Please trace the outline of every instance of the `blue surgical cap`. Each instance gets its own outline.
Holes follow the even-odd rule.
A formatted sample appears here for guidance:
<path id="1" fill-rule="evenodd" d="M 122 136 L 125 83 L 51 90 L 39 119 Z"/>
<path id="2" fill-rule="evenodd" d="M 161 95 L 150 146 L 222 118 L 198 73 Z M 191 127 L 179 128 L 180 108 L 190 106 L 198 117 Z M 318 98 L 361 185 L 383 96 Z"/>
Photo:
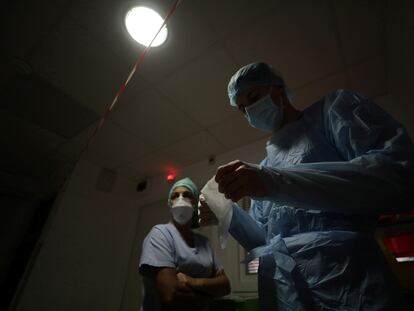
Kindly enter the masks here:
<path id="1" fill-rule="evenodd" d="M 236 101 L 237 96 L 253 87 L 258 86 L 277 85 L 275 86 L 285 87 L 285 84 L 282 75 L 268 64 L 260 62 L 256 62 L 247 65 L 239 69 L 231 78 L 228 85 L 228 96 L 230 100 L 230 104 L 233 106 L 237 106 Z"/>
<path id="2" fill-rule="evenodd" d="M 193 195 L 193 196 L 197 203 L 198 202 L 199 194 L 198 188 L 197 187 L 193 182 L 191 179 L 186 177 L 186 178 L 176 181 L 170 190 L 168 196 L 168 205 L 171 206 L 171 200 L 170 200 L 173 190 L 179 187 L 185 187 L 189 190 L 190 190 Z"/>

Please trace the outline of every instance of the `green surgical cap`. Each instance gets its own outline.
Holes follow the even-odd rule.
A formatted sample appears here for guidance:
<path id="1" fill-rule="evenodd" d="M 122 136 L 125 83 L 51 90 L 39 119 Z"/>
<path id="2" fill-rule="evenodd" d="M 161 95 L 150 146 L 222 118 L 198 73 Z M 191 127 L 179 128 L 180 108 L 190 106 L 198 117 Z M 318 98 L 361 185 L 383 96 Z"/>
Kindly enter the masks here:
<path id="1" fill-rule="evenodd" d="M 173 190 L 179 187 L 185 187 L 191 191 L 197 203 L 198 203 L 199 193 L 197 186 L 196 186 L 190 178 L 186 178 L 176 181 L 170 190 L 168 196 L 168 205 L 171 206 L 171 202 L 170 200 Z"/>
<path id="2" fill-rule="evenodd" d="M 259 62 L 255 62 L 247 65 L 239 69 L 231 78 L 228 85 L 228 96 L 230 100 L 230 104 L 233 106 L 237 106 L 236 101 L 237 96 L 253 87 L 258 86 L 274 85 L 282 87 L 285 87 L 285 83 L 281 74 L 269 65 L 265 63 Z"/>

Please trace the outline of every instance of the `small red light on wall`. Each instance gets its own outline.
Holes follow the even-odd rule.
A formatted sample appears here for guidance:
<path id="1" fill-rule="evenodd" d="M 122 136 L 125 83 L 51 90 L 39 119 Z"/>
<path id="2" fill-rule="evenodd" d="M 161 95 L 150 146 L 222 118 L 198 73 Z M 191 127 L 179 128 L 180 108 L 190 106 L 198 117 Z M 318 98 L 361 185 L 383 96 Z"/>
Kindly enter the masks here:
<path id="1" fill-rule="evenodd" d="M 175 175 L 173 174 L 168 174 L 166 178 L 166 181 L 169 183 L 171 183 L 175 181 Z"/>

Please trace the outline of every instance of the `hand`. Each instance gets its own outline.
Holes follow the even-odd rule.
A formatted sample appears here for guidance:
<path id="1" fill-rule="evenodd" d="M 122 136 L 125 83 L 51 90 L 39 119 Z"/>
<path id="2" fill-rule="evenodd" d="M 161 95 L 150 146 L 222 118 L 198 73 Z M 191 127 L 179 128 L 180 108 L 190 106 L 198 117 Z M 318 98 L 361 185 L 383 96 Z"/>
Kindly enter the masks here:
<path id="1" fill-rule="evenodd" d="M 185 284 L 187 283 L 187 275 L 183 274 L 185 273 L 178 272 L 176 275 L 179 282 Z"/>
<path id="2" fill-rule="evenodd" d="M 199 212 L 198 210 L 199 218 L 199 223 L 200 227 L 210 226 L 212 225 L 216 225 L 218 224 L 218 220 L 215 215 L 211 210 L 205 200 L 203 196 L 204 195 L 200 195 L 199 202 Z"/>
<path id="3" fill-rule="evenodd" d="M 240 161 L 241 160 L 236 160 L 218 168 L 215 179 L 219 186 L 219 191 L 224 194 L 227 199 L 230 199 L 235 202 L 246 196 L 255 197 L 263 197 L 267 195 L 267 189 L 260 175 L 259 166 Z"/>
<path id="4" fill-rule="evenodd" d="M 177 278 L 179 282 L 180 283 L 186 287 L 191 287 L 189 288 L 196 286 L 196 280 L 198 279 L 195 279 L 183 273 L 179 272 L 177 274 Z"/>

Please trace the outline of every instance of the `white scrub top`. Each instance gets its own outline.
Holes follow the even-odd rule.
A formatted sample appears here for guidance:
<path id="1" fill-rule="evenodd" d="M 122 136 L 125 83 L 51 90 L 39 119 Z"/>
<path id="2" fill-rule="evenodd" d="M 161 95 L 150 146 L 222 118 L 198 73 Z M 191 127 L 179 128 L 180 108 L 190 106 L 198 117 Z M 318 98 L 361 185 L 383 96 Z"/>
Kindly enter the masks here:
<path id="1" fill-rule="evenodd" d="M 155 225 L 144 239 L 141 257 L 139 265 L 139 272 L 143 275 L 144 291 L 142 310 L 145 311 L 171 310 L 169 307 L 161 303 L 161 299 L 157 290 L 153 279 L 148 272 L 151 268 L 157 268 L 166 267 L 173 268 L 191 277 L 198 278 L 207 278 L 215 276 L 218 271 L 222 269 L 222 267 L 215 255 L 213 250 L 210 245 L 207 238 L 201 235 L 194 233 L 194 247 L 190 247 L 183 238 L 175 225 L 171 223 Z"/>

